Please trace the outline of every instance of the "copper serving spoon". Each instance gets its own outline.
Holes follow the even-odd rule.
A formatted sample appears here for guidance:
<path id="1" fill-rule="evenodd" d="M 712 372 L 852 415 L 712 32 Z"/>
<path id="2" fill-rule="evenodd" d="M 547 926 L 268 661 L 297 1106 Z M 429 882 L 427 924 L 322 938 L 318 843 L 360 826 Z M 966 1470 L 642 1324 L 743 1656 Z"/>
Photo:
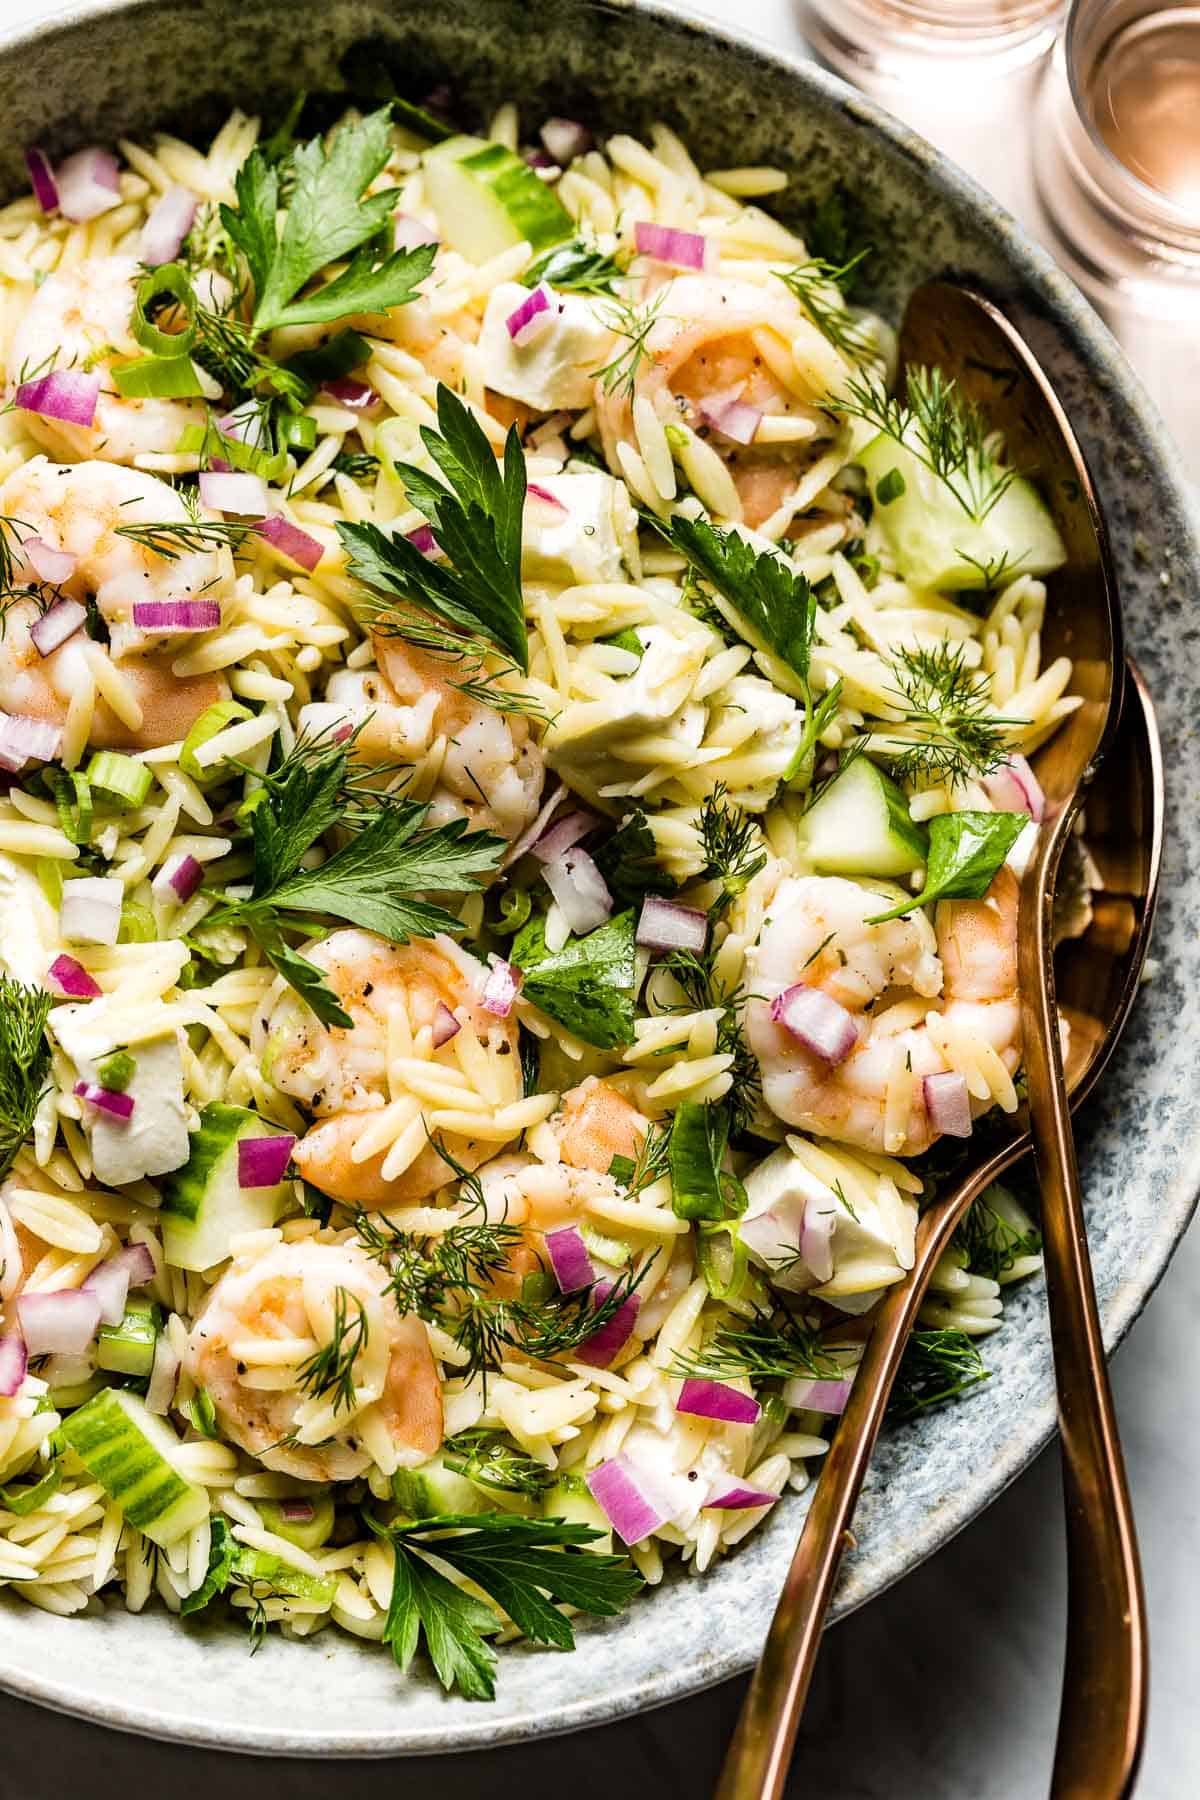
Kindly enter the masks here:
<path id="1" fill-rule="evenodd" d="M 1033 760 L 1047 803 L 1039 844 L 1022 880 L 1019 934 L 1021 1017 L 1029 1102 L 1014 1119 L 1014 1135 L 990 1146 L 959 1186 L 933 1202 L 919 1222 L 914 1268 L 880 1303 L 861 1366 L 827 1459 L 715 1793 L 718 1800 L 779 1800 L 852 1518 L 903 1351 L 935 1266 L 973 1200 L 1032 1147 L 1042 1191 L 1044 1254 L 1061 1423 L 1068 1544 L 1069 1614 L 1062 1706 L 1051 1793 L 1063 1800 L 1115 1800 L 1131 1788 L 1143 1738 L 1147 1666 L 1144 1609 L 1135 1534 L 1105 1365 L 1069 1120 L 1100 1074 L 1130 1013 L 1149 939 L 1160 867 L 1164 808 L 1161 758 L 1152 704 L 1136 668 L 1129 664 L 1127 717 L 1121 722 L 1125 667 L 1115 585 L 1104 527 L 1086 464 L 1055 394 L 1021 336 L 991 302 L 954 282 L 931 282 L 912 296 L 901 333 L 901 365 L 938 365 L 1004 430 L 1012 463 L 1038 480 L 1068 548 L 1068 564 L 1055 575 L 1044 635 L 1047 656 L 1070 655 L 1083 704 Z M 1087 789 L 1087 841 L 1104 879 L 1088 933 L 1052 954 L 1052 903 L 1057 866 Z M 1065 1078 L 1056 1023 L 1056 1003 L 1071 1025 Z"/>

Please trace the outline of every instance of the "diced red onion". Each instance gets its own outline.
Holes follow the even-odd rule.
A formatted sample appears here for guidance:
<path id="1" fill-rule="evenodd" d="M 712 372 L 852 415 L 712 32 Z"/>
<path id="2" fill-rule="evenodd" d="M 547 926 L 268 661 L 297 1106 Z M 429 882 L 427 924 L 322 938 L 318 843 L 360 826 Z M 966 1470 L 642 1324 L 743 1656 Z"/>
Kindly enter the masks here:
<path id="1" fill-rule="evenodd" d="M 30 638 L 41 656 L 48 657 L 79 630 L 86 621 L 86 608 L 76 600 L 64 597 L 53 604 L 30 627 Z"/>
<path id="2" fill-rule="evenodd" d="M 937 1134 L 963 1138 L 971 1136 L 973 1127 L 969 1095 L 965 1078 L 961 1073 L 952 1071 L 924 1076 L 922 1085 L 924 1100 L 931 1126 Z"/>
<path id="3" fill-rule="evenodd" d="M 461 1024 L 449 1007 L 439 1000 L 436 1006 L 432 1026 L 432 1039 L 434 1048 L 439 1048 L 454 1038 L 461 1029 Z"/>
<path id="4" fill-rule="evenodd" d="M 538 840 L 532 847 L 532 853 L 540 862 L 547 863 L 559 860 L 563 854 L 596 828 L 600 821 L 596 816 L 585 811 L 579 810 L 566 815 L 554 823 Z"/>
<path id="5" fill-rule="evenodd" d="M 23 540 L 20 548 L 42 581 L 57 584 L 70 578 L 75 569 L 77 558 L 73 553 L 55 548 L 39 537 L 33 536 Z"/>
<path id="6" fill-rule="evenodd" d="M 705 422 L 723 436 L 738 444 L 749 445 L 754 441 L 763 416 L 762 411 L 738 399 L 722 406 L 701 405 L 700 412 Z"/>
<path id="7" fill-rule="evenodd" d="M 0 768 L 12 773 L 19 773 L 29 761 L 48 762 L 56 758 L 60 751 L 63 733 L 62 728 L 47 721 L 23 715 L 0 714 Z"/>
<path id="8" fill-rule="evenodd" d="M 176 600 L 134 602 L 132 609 L 132 622 L 136 628 L 150 632 L 176 634 L 207 631 L 217 628 L 221 622 L 221 606 L 217 600 L 182 599 Z"/>
<path id="9" fill-rule="evenodd" d="M 762 1490 L 739 1484 L 705 1500 L 705 1506 L 710 1509 L 733 1510 L 747 1510 L 775 1504 L 779 1496 L 768 1490 Z"/>
<path id="10" fill-rule="evenodd" d="M 283 1179 L 296 1141 L 295 1134 L 278 1134 L 257 1138 L 243 1138 L 238 1141 L 238 1185 L 242 1190 L 277 1186 Z"/>
<path id="11" fill-rule="evenodd" d="M 0 1337 L 0 1397 L 12 1397 L 19 1392 L 27 1371 L 27 1347 L 19 1332 L 11 1331 Z"/>
<path id="12" fill-rule="evenodd" d="M 430 243 L 435 244 L 439 242 L 436 231 L 415 216 L 397 213 L 393 217 L 393 248 L 398 251 L 411 250 Z"/>
<path id="13" fill-rule="evenodd" d="M 109 946 L 116 944 L 125 892 L 123 884 L 117 877 L 87 877 L 69 881 L 64 884 L 59 913 L 60 934 L 68 941 Z"/>
<path id="14" fill-rule="evenodd" d="M 91 147 L 75 153 L 58 165 L 55 175 L 60 209 L 64 217 L 74 222 L 86 222 L 99 216 L 117 204 L 119 197 L 119 173 L 117 161 L 108 151 L 98 147 Z"/>
<path id="15" fill-rule="evenodd" d="M 203 879 L 203 866 L 191 853 L 183 852 L 170 857 L 156 875 L 151 885 L 155 898 L 166 904 L 182 904 L 191 898 Z"/>
<path id="16" fill-rule="evenodd" d="M 145 1398 L 147 1409 L 158 1416 L 165 1416 L 169 1411 L 175 1393 L 180 1367 L 180 1357 L 171 1345 L 165 1333 L 160 1333 L 155 1342 L 153 1361 Z"/>
<path id="17" fill-rule="evenodd" d="M 72 370 L 51 370 L 46 374 L 20 384 L 15 395 L 16 405 L 23 410 L 74 425 L 89 427 L 93 425 L 102 379 L 99 374 L 87 374 Z"/>
<path id="18" fill-rule="evenodd" d="M 56 991 L 67 998 L 75 1000 L 87 1000 L 99 997 L 102 989 L 76 959 L 66 954 L 59 954 L 50 965 L 47 971 L 47 979 Z"/>
<path id="19" fill-rule="evenodd" d="M 479 1001 L 481 1009 L 497 1017 L 508 1017 L 518 994 L 523 972 L 508 962 L 498 960 L 490 968 Z"/>
<path id="20" fill-rule="evenodd" d="M 831 1197 L 810 1194 L 806 1200 L 800 1238 L 800 1255 L 819 1285 L 832 1280 L 834 1270 L 832 1243 L 837 1214 Z"/>
<path id="21" fill-rule="evenodd" d="M 539 841 L 546 830 L 552 817 L 568 796 L 567 787 L 560 785 L 543 804 L 535 818 L 522 834 L 515 840 L 503 857 L 501 867 L 507 868 L 514 864 Z"/>
<path id="22" fill-rule="evenodd" d="M 31 147 L 24 152 L 24 158 L 30 177 L 33 194 L 42 212 L 48 215 L 59 209 L 59 197 L 52 167 L 44 152 L 37 148 Z"/>
<path id="23" fill-rule="evenodd" d="M 568 851 L 559 859 L 547 864 L 544 869 L 544 879 L 560 908 L 572 933 L 582 936 L 610 919 L 613 909 L 613 901 L 599 868 L 585 850 L 576 847 Z"/>
<path id="24" fill-rule="evenodd" d="M 551 508 L 564 513 L 568 510 L 563 502 L 545 486 L 535 482 L 527 482 L 527 493 Z"/>
<path id="25" fill-rule="evenodd" d="M 80 1288 L 48 1292 L 23 1293 L 16 1299 L 15 1310 L 29 1356 L 49 1354 L 77 1355 L 82 1353 L 94 1339 L 101 1320 L 101 1303 L 99 1297 Z"/>
<path id="26" fill-rule="evenodd" d="M 279 1502 L 281 1516 L 285 1521 L 295 1524 L 304 1524 L 311 1523 L 316 1515 L 312 1501 L 296 1498 L 285 1498 Z"/>
<path id="27" fill-rule="evenodd" d="M 1044 793 L 1028 761 L 1020 754 L 1011 754 L 1007 760 L 983 779 L 983 787 L 999 810 L 1010 811 L 1026 811 L 1035 822 L 1042 822 L 1045 809 Z"/>
<path id="28" fill-rule="evenodd" d="M 423 555 L 430 556 L 438 554 L 440 549 L 432 530 L 428 524 L 423 524 L 405 535 L 408 542 Z"/>
<path id="29" fill-rule="evenodd" d="M 324 384 L 324 391 L 330 395 L 344 408 L 356 411 L 365 411 L 377 403 L 379 396 L 370 385 L 354 377 L 344 376 L 329 381 Z"/>
<path id="30" fill-rule="evenodd" d="M 576 1227 L 568 1226 L 546 1233 L 544 1241 L 555 1279 L 561 1292 L 570 1293 L 591 1286 L 595 1280 L 595 1271 L 583 1237 Z"/>
<path id="31" fill-rule="evenodd" d="M 130 1270 L 115 1258 L 104 1262 L 95 1267 L 81 1285 L 81 1290 L 94 1295 L 100 1304 L 100 1320 L 104 1325 L 114 1326 L 120 1323 L 124 1315 L 126 1300 L 130 1284 Z"/>
<path id="32" fill-rule="evenodd" d="M 129 1287 L 135 1288 L 147 1285 L 155 1278 L 156 1270 L 153 1254 L 145 1243 L 138 1242 L 127 1246 L 110 1258 L 108 1263 L 120 1266 L 128 1272 Z"/>
<path id="33" fill-rule="evenodd" d="M 506 328 L 514 345 L 523 348 L 535 342 L 542 337 L 554 322 L 554 310 L 550 296 L 541 285 L 531 291 L 528 295 L 506 318 Z"/>
<path id="34" fill-rule="evenodd" d="M 320 542 L 281 515 L 277 513 L 261 521 L 254 529 L 276 549 L 299 565 L 308 572 L 312 572 L 319 564 L 324 552 Z"/>
<path id="35" fill-rule="evenodd" d="M 690 270 L 703 271 L 710 265 L 710 242 L 705 236 L 647 221 L 637 221 L 634 232 L 635 246 L 638 252 L 669 265 Z"/>
<path id="36" fill-rule="evenodd" d="M 589 1490 L 616 1533 L 628 1547 L 645 1540 L 671 1516 L 666 1506 L 642 1473 L 625 1456 L 617 1455 L 584 1475 Z"/>
<path id="37" fill-rule="evenodd" d="M 793 1378 L 787 1382 L 784 1392 L 786 1403 L 795 1410 L 815 1411 L 833 1416 L 844 1412 L 852 1386 L 852 1376 L 840 1379 L 819 1379 Z"/>
<path id="38" fill-rule="evenodd" d="M 538 148 L 526 152 L 524 158 L 527 166 L 546 179 L 557 179 L 562 173 L 561 167 L 544 149 Z"/>
<path id="39" fill-rule="evenodd" d="M 623 1303 L 606 1323 L 578 1349 L 575 1360 L 597 1367 L 607 1367 L 627 1342 L 634 1328 L 641 1302 L 640 1294 L 634 1292 L 629 1294 Z M 597 1281 L 592 1291 L 592 1302 L 598 1309 L 613 1291 L 616 1282 L 606 1279 Z"/>
<path id="40" fill-rule="evenodd" d="M 123 1122 L 131 1119 L 135 1103 L 133 1097 L 127 1093 L 110 1090 L 92 1082 L 80 1081 L 75 1084 L 74 1093 L 87 1104 Z"/>
<path id="41" fill-rule="evenodd" d="M 149 267 L 157 267 L 174 261 L 193 224 L 198 204 L 197 197 L 182 185 L 173 185 L 162 194 L 149 213 L 140 238 L 139 249 L 141 261 Z"/>
<path id="42" fill-rule="evenodd" d="M 538 133 L 548 154 L 559 166 L 564 166 L 578 156 L 583 155 L 593 147 L 593 137 L 589 130 L 580 122 L 560 117 L 553 117 L 546 120 Z"/>
<path id="43" fill-rule="evenodd" d="M 265 480 L 260 476 L 248 472 L 207 470 L 199 475 L 199 498 L 203 505 L 218 511 L 261 518 L 268 512 L 270 503 L 269 491 Z"/>
<path id="44" fill-rule="evenodd" d="M 797 983 L 774 998 L 770 1008 L 771 1017 L 808 1050 L 831 1066 L 838 1066 L 852 1053 L 859 1038 L 853 1017 L 847 1009 L 818 989 Z"/>
<path id="45" fill-rule="evenodd" d="M 680 949 L 702 953 L 707 940 L 708 918 L 704 911 L 651 895 L 643 903 L 635 936 L 636 943 L 652 950 L 661 951 Z"/>
<path id="46" fill-rule="evenodd" d="M 761 1407 L 753 1397 L 726 1383 L 707 1378 L 689 1378 L 683 1382 L 676 1404 L 677 1412 L 716 1419 L 725 1422 L 741 1424 L 754 1424 L 760 1416 Z"/>

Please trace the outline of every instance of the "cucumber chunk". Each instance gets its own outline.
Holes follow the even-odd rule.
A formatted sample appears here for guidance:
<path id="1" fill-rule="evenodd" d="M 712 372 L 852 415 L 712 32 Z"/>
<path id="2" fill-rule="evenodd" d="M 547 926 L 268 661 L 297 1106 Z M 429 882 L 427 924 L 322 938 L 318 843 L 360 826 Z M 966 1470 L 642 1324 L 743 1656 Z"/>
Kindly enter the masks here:
<path id="1" fill-rule="evenodd" d="M 161 1212 L 166 1260 L 185 1270 L 202 1271 L 228 1258 L 231 1239 L 240 1233 L 271 1227 L 285 1202 L 285 1182 L 264 1188 L 242 1189 L 238 1179 L 238 1142 L 243 1138 L 285 1134 L 251 1110 L 213 1101 L 200 1110 L 200 1128 L 192 1135 L 189 1160 L 163 1183 Z"/>
<path id="2" fill-rule="evenodd" d="M 162 1548 L 169 1545 L 208 1516 L 209 1504 L 207 1491 L 181 1477 L 169 1459 L 179 1443 L 169 1426 L 148 1411 L 143 1402 L 127 1389 L 106 1388 L 62 1421 L 60 1434 L 94 1479 L 100 1483 L 130 1523 Z"/>
<path id="3" fill-rule="evenodd" d="M 96 1360 L 101 1369 L 147 1379 L 152 1368 L 160 1321 L 159 1308 L 151 1301 L 140 1296 L 128 1299 L 122 1320 L 115 1326 L 101 1326 L 98 1336 Z"/>
<path id="4" fill-rule="evenodd" d="M 554 194 L 520 158 L 502 145 L 459 135 L 429 149 L 423 157 L 425 193 L 437 217 L 441 238 L 448 246 L 476 264 L 482 264 L 524 239 L 535 254 L 574 236 L 574 223 Z"/>
<path id="5" fill-rule="evenodd" d="M 982 586 L 981 570 L 1003 564 L 1010 573 L 1041 576 L 1061 566 L 1067 560 L 1065 547 L 1050 512 L 1028 479 L 1015 477 L 981 520 L 971 519 L 949 488 L 906 447 L 880 433 L 857 454 L 876 504 L 871 525 L 879 529 L 902 575 L 914 587 L 954 592 Z"/>
<path id="6" fill-rule="evenodd" d="M 550 1519 L 562 1519 L 570 1523 L 582 1524 L 598 1530 L 604 1534 L 601 1538 L 591 1541 L 584 1547 L 598 1553 L 612 1554 L 613 1542 L 609 1520 L 591 1494 L 583 1477 L 567 1472 L 560 1475 L 554 1484 L 546 1490 L 543 1499 L 543 1517 Z"/>
<path id="7" fill-rule="evenodd" d="M 324 1607 L 332 1604 L 336 1589 L 336 1576 L 318 1577 L 294 1568 L 280 1558 L 255 1548 L 239 1544 L 233 1561 L 233 1575 L 253 1592 L 261 1583 L 268 1591 L 263 1598 L 275 1595 L 305 1599 Z"/>
<path id="8" fill-rule="evenodd" d="M 474 1484 L 464 1476 L 446 1467 L 441 1455 L 437 1455 L 416 1469 L 398 1470 L 392 1475 L 392 1492 L 397 1505 L 411 1518 L 433 1517 L 444 1514 L 472 1514 L 489 1510 L 488 1504 Z"/>
<path id="9" fill-rule="evenodd" d="M 313 1516 L 311 1520 L 294 1520 L 285 1516 L 283 1502 L 261 1499 L 257 1503 L 266 1528 L 300 1548 L 310 1552 L 319 1548 L 327 1542 L 332 1532 L 335 1519 L 334 1501 L 326 1495 L 312 1497 Z"/>
<path id="10" fill-rule="evenodd" d="M 910 873 L 923 866 L 927 855 L 927 835 L 910 817 L 907 800 L 898 786 L 865 755 L 858 755 L 833 779 L 809 810 L 804 819 L 805 852 L 817 871 L 828 875 L 895 877 Z"/>

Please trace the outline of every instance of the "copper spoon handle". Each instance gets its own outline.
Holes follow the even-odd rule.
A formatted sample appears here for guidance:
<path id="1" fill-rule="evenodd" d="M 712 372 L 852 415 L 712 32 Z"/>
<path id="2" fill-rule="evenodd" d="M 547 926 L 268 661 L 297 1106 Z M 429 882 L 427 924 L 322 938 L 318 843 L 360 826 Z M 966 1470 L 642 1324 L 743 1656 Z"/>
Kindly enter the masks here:
<path id="1" fill-rule="evenodd" d="M 997 1175 L 999 1158 L 974 1173 L 949 1204 L 934 1205 L 919 1223 L 915 1264 L 906 1281 L 891 1289 L 880 1306 L 847 1405 L 820 1474 L 800 1538 L 715 1791 L 715 1800 L 780 1800 L 842 1556 L 851 1540 L 849 1528 L 880 1429 L 903 1351 L 936 1264 L 971 1200 Z"/>
<path id="2" fill-rule="evenodd" d="M 1043 1254 L 1057 1385 L 1065 1497 L 1068 1564 L 1068 1626 L 1060 1717 L 1051 1793 L 1055 1800 L 1118 1800 L 1133 1787 L 1145 1726 L 1147 1679 L 1147 1631 L 1136 1536 L 1108 1378 L 1083 1215 L 1055 1006 L 1051 930 L 1052 881 L 1044 881 L 1038 928 L 1023 931 L 1020 942 L 1023 1052 L 1028 1079 L 1031 1130 L 1042 1199 Z M 1048 836 L 1045 857 L 1052 875 L 1068 820 Z"/>

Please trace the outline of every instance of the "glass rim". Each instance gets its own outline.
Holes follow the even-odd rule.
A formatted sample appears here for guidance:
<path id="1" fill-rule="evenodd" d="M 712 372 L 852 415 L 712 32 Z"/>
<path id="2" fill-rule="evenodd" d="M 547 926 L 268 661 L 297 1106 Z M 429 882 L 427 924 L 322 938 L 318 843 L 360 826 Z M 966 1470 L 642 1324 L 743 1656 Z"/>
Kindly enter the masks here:
<path id="1" fill-rule="evenodd" d="M 1074 114 L 1092 150 L 1126 191 L 1140 212 L 1153 214 L 1157 221 L 1170 225 L 1189 239 L 1200 237 L 1200 216 L 1181 207 L 1161 190 L 1135 173 L 1113 150 L 1097 129 L 1091 108 L 1084 103 L 1081 91 L 1081 78 L 1095 66 L 1101 52 L 1108 49 L 1117 33 L 1106 36 L 1084 71 L 1080 36 L 1084 27 L 1084 15 L 1091 10 L 1091 0 L 1071 0 L 1063 36 L 1063 60 Z M 1125 22 L 1133 25 L 1155 15 L 1175 11 L 1192 13 L 1200 20 L 1200 6 L 1186 0 L 1146 0 L 1146 11 Z M 1097 12 L 1102 11 L 1111 0 L 1100 0 Z"/>

